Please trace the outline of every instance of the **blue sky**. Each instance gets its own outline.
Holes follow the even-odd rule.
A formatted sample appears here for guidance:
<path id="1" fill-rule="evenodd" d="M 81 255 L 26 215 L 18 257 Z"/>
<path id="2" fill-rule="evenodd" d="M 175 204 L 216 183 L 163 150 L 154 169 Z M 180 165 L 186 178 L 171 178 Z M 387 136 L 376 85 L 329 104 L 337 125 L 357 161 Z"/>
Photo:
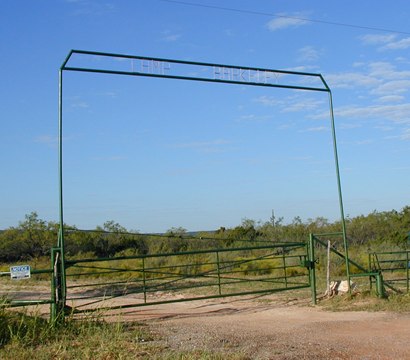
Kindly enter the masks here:
<path id="1" fill-rule="evenodd" d="M 240 1 L 190 0 L 185 2 L 153 0 L 147 1 L 42 0 L 32 1 L 3 0 L 0 4 L 0 100 L 1 127 L 0 140 L 0 162 L 2 166 L 0 181 L 0 229 L 17 225 L 30 211 L 36 211 L 43 220 L 58 220 L 57 136 L 58 130 L 58 70 L 70 49 L 78 49 L 254 67 L 303 71 L 322 74 L 333 91 L 335 116 L 345 213 L 350 216 L 401 208 L 409 204 L 410 98 L 410 4 L 406 1 Z M 339 217 L 335 170 L 333 159 L 327 94 L 280 89 L 94 74 L 66 73 L 64 77 L 64 198 L 65 221 L 81 228 L 91 228 L 113 219 L 127 228 L 147 232 L 157 232 L 180 226 L 192 230 L 237 226 L 244 218 L 267 222 L 273 209 L 289 223 L 296 215 L 306 219 L 321 216 L 334 220 Z"/>

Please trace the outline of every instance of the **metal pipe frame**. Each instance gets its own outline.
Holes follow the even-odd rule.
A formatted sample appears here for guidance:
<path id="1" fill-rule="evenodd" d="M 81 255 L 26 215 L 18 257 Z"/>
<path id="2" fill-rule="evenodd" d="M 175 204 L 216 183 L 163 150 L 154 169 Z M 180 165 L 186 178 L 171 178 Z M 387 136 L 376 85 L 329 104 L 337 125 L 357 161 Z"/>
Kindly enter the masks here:
<path id="1" fill-rule="evenodd" d="M 71 50 L 68 54 L 60 68 L 59 73 L 59 117 L 58 121 L 59 127 L 59 139 L 58 143 L 59 153 L 58 160 L 59 158 L 58 174 L 59 178 L 59 221 L 60 225 L 57 246 L 59 249 L 59 254 L 57 266 L 59 268 L 58 275 L 61 278 L 57 281 L 62 284 L 56 294 L 57 312 L 63 312 L 65 307 L 67 294 L 64 228 L 63 181 L 63 72 L 68 71 L 107 74 L 132 76 L 161 78 L 218 83 L 235 84 L 289 89 L 322 92 L 327 92 L 329 96 L 329 104 L 334 156 L 342 231 L 346 261 L 346 274 L 350 285 L 350 274 L 348 256 L 348 250 L 341 184 L 334 117 L 332 94 L 330 89 L 321 74 L 283 70 L 270 69 L 200 62 L 187 61 L 111 53 L 80 50 Z M 153 73 L 130 71 L 123 71 L 100 68 L 89 68 L 78 66 L 69 66 L 69 63 L 75 55 L 88 56 L 94 56 L 115 59 L 123 59 L 158 62 L 165 62 L 171 64 L 175 64 L 204 67 L 217 67 L 225 69 L 233 69 L 240 72 L 245 71 L 265 72 L 271 74 L 288 75 L 292 75 L 307 79 L 319 81 L 322 86 L 305 86 L 291 85 L 283 83 L 271 83 L 266 81 L 262 82 L 258 81 L 244 81 L 241 77 L 234 79 L 203 78 L 184 75 L 170 75 L 162 73 Z"/>

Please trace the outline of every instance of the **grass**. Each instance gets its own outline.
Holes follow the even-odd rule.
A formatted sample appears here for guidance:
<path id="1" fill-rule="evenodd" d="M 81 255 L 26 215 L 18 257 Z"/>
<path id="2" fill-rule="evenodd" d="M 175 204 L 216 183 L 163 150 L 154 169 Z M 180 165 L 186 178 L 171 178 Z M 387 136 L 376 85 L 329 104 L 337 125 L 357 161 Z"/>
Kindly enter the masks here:
<path id="1" fill-rule="evenodd" d="M 149 326 L 144 323 L 117 321 L 111 322 L 105 321 L 103 313 L 84 318 L 80 320 L 71 317 L 67 318 L 64 326 L 53 325 L 43 318 L 26 312 L 16 312 L 0 306 L 0 359 L 8 360 L 15 359 L 39 360 L 58 359 L 94 359 L 98 360 L 119 359 L 155 359 L 182 360 L 209 359 L 246 360 L 250 358 L 239 351 L 227 352 L 215 352 L 210 349 L 196 349 L 189 351 L 168 348 L 166 341 L 156 334 L 151 333 Z M 386 311 L 400 313 L 410 311 L 410 294 L 400 295 L 392 294 L 386 299 L 380 299 L 367 291 L 351 296 L 343 295 L 319 302 L 319 306 L 328 311 Z M 307 295 L 306 290 L 302 291 L 296 297 Z"/>
<path id="2" fill-rule="evenodd" d="M 149 358 L 150 353 L 159 351 L 155 347 L 151 349 L 148 341 L 152 338 L 149 333 L 142 325 L 135 323 L 108 323 L 99 318 L 80 320 L 68 318 L 63 326 L 54 325 L 39 316 L 7 310 L 3 306 L 0 310 L 0 359 L 45 359 L 114 359 Z"/>
<path id="3" fill-rule="evenodd" d="M 369 291 L 366 291 L 353 295 L 346 294 L 333 297 L 333 298 L 322 300 L 319 304 L 323 309 L 331 311 L 380 311 L 400 313 L 410 313 L 410 294 L 400 294 L 390 293 L 387 298 L 383 299 L 378 297 Z"/>
<path id="4" fill-rule="evenodd" d="M 54 325 L 39 316 L 13 311 L 0 307 L 0 359 L 9 360 L 19 359 L 23 360 L 76 359 L 104 360 L 119 359 L 158 359 L 179 360 L 210 359 L 245 360 L 250 359 L 242 354 L 230 354 L 214 352 L 207 350 L 180 351 L 169 349 L 157 335 L 152 335 L 146 325 L 135 322 L 107 322 L 103 320 L 102 315 L 96 317 L 81 319 L 68 318 L 63 326 Z"/>

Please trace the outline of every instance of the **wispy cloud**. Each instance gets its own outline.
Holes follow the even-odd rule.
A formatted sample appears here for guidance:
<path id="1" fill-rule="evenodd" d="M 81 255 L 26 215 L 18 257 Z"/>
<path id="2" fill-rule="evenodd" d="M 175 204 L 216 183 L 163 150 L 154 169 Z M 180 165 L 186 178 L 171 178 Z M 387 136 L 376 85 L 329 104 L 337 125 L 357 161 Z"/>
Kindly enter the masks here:
<path id="1" fill-rule="evenodd" d="M 45 135 L 42 135 L 38 136 L 33 140 L 37 143 L 49 145 L 56 145 L 58 142 L 58 138 L 57 136 Z"/>
<path id="2" fill-rule="evenodd" d="M 321 132 L 328 131 L 329 129 L 328 127 L 324 126 L 317 126 L 319 127 L 314 127 L 308 128 L 304 130 L 299 131 L 301 132 Z"/>
<path id="3" fill-rule="evenodd" d="M 375 126 L 374 128 L 381 131 L 386 132 L 391 131 L 395 129 L 393 126 L 388 126 L 384 125 L 382 126 Z"/>
<path id="4" fill-rule="evenodd" d="M 385 96 L 379 97 L 377 100 L 378 102 L 387 103 L 402 102 L 405 98 L 404 96 L 398 95 L 387 95 Z"/>
<path id="5" fill-rule="evenodd" d="M 399 71 L 393 64 L 386 62 L 372 62 L 367 64 L 359 64 L 362 71 L 352 72 L 345 72 L 333 74 L 327 74 L 326 78 L 331 88 L 337 88 L 354 89 L 357 91 L 367 90 L 370 95 L 378 95 L 382 96 L 395 95 L 408 91 L 410 87 L 410 71 Z M 398 97 L 392 98 L 385 97 L 383 101 L 391 100 L 397 103 Z"/>
<path id="6" fill-rule="evenodd" d="M 371 94 L 382 95 L 387 96 L 391 95 L 395 95 L 407 92 L 410 88 L 410 79 L 405 79 L 401 80 L 395 80 L 386 82 L 380 85 L 373 90 L 372 89 Z"/>
<path id="7" fill-rule="evenodd" d="M 368 145 L 374 143 L 374 140 L 372 139 L 366 139 L 357 141 L 356 140 L 356 144 L 359 145 Z"/>
<path id="8" fill-rule="evenodd" d="M 347 130 L 354 129 L 362 127 L 362 124 L 355 122 L 357 123 L 342 123 L 337 127 L 343 130 Z"/>
<path id="9" fill-rule="evenodd" d="M 265 106 L 281 106 L 285 104 L 285 100 L 281 99 L 276 98 L 276 97 L 264 95 L 254 99 L 255 103 L 259 103 Z"/>
<path id="10" fill-rule="evenodd" d="M 73 108 L 80 108 L 84 109 L 89 108 L 89 104 L 87 102 L 83 101 L 76 101 L 78 102 L 74 102 L 69 105 Z"/>
<path id="11" fill-rule="evenodd" d="M 345 73 L 331 74 L 326 75 L 326 80 L 329 84 L 331 88 L 354 88 L 358 86 L 361 87 L 367 87 L 367 88 L 376 86 L 380 84 L 381 80 L 376 77 L 370 75 L 357 72 L 343 72 Z"/>
<path id="12" fill-rule="evenodd" d="M 383 50 L 401 50 L 410 48 L 410 37 L 399 40 L 391 42 L 382 47 Z"/>
<path id="13" fill-rule="evenodd" d="M 400 139 L 403 140 L 410 141 L 410 128 L 408 128 L 404 130 L 400 136 Z"/>
<path id="14" fill-rule="evenodd" d="M 410 103 L 406 103 L 404 104 L 386 105 L 384 104 L 368 106 L 364 106 L 352 105 L 335 108 L 334 112 L 336 117 L 340 118 L 363 119 L 382 119 L 389 120 L 395 123 L 400 124 L 410 124 Z M 328 113 L 324 112 L 316 115 L 312 118 L 319 119 L 323 119 L 328 117 Z"/>
<path id="15" fill-rule="evenodd" d="M 198 141 L 186 143 L 181 143 L 172 145 L 173 148 L 186 149 L 191 149 L 202 152 L 206 153 L 210 153 L 221 152 L 226 151 L 226 145 L 232 144 L 230 143 L 232 142 L 224 139 L 214 139 L 216 140 L 206 141 Z"/>
<path id="16" fill-rule="evenodd" d="M 126 160 L 127 158 L 126 156 L 116 155 L 110 155 L 112 156 L 97 157 L 93 157 L 92 160 L 97 161 L 119 161 Z"/>
<path id="17" fill-rule="evenodd" d="M 115 11 L 115 3 L 107 2 L 109 1 L 102 2 L 86 0 L 65 0 L 66 3 L 74 7 L 75 5 L 75 10 L 70 14 L 75 16 L 90 15 L 100 15 Z"/>
<path id="18" fill-rule="evenodd" d="M 298 50 L 299 57 L 298 60 L 302 62 L 313 62 L 319 60 L 320 56 L 320 52 L 313 47 L 311 46 L 306 46 Z"/>
<path id="19" fill-rule="evenodd" d="M 254 102 L 261 104 L 265 106 L 278 107 L 282 113 L 292 112 L 309 111 L 315 110 L 319 108 L 324 104 L 324 100 L 318 100 L 313 98 L 302 96 L 291 96 L 284 99 L 280 99 L 273 97 L 264 95 L 254 99 Z"/>
<path id="20" fill-rule="evenodd" d="M 182 34 L 176 33 L 175 33 L 169 30 L 166 30 L 162 32 L 162 40 L 168 42 L 174 42 L 180 39 L 181 35 Z"/>
<path id="21" fill-rule="evenodd" d="M 396 34 L 383 35 L 377 34 L 369 34 L 359 37 L 363 44 L 368 45 L 374 45 L 378 46 L 378 50 L 382 51 L 391 50 L 404 50 L 410 48 L 410 37 L 407 37 L 399 39 Z"/>
<path id="22" fill-rule="evenodd" d="M 368 64 L 369 74 L 370 76 L 382 78 L 380 79 L 384 80 L 398 80 L 406 78 L 410 78 L 410 71 L 398 71 L 394 65 L 388 62 L 378 61 L 380 62 L 372 62 Z"/>
<path id="23" fill-rule="evenodd" d="M 289 14 L 283 13 L 278 13 L 276 18 L 273 19 L 267 23 L 267 28 L 271 31 L 275 31 L 290 28 L 296 28 L 305 25 L 309 24 L 306 14 L 298 13 Z"/>
<path id="24" fill-rule="evenodd" d="M 254 123 L 259 122 L 264 122 L 270 119 L 272 119 L 272 116 L 270 115 L 263 115 L 250 114 L 246 115 L 243 115 L 236 121 L 241 123 L 244 122 L 250 122 Z"/>
<path id="25" fill-rule="evenodd" d="M 362 42 L 362 43 L 370 45 L 378 45 L 383 44 L 390 43 L 395 40 L 397 36 L 393 34 L 386 35 L 374 34 L 367 34 L 360 37 L 359 38 Z"/>

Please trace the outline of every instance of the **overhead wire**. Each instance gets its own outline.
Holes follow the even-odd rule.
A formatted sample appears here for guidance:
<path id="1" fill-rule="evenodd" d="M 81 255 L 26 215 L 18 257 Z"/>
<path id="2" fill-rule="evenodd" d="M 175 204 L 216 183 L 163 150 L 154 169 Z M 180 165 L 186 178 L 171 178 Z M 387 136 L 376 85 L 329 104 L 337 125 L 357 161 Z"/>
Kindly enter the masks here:
<path id="1" fill-rule="evenodd" d="M 159 1 L 169 3 L 195 7 L 206 8 L 216 10 L 228 11 L 232 12 L 255 15 L 296 20 L 314 23 L 344 27 L 355 28 L 357 29 L 368 30 L 406 35 L 410 35 L 410 32 L 403 31 L 369 26 L 360 25 L 352 24 L 341 22 L 336 22 L 293 16 L 284 15 L 266 12 L 251 10 L 247 10 L 243 9 L 220 6 L 197 3 L 193 3 L 188 1 L 174 0 L 157 0 Z"/>

